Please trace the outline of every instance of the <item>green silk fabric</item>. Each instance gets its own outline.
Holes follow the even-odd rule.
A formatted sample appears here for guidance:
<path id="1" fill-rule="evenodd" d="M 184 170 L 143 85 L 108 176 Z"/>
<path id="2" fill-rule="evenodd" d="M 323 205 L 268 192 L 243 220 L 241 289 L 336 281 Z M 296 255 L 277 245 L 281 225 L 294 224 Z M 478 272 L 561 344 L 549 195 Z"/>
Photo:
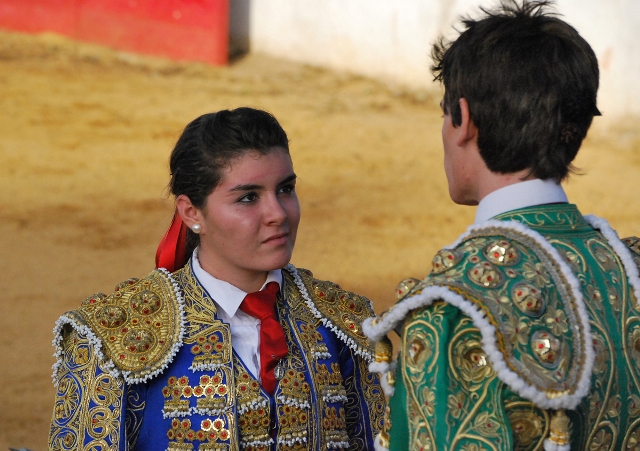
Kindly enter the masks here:
<path id="1" fill-rule="evenodd" d="M 551 410 L 541 409 L 513 392 L 498 377 L 484 351 L 480 331 L 468 316 L 456 307 L 438 300 L 432 305 L 414 310 L 406 317 L 401 335 L 401 346 L 395 378 L 395 393 L 390 400 L 390 450 L 541 450 L 549 432 Z M 576 207 L 570 204 L 552 204 L 511 211 L 493 219 L 519 222 L 543 235 L 569 266 L 579 281 L 590 323 L 595 362 L 591 379 L 591 390 L 576 410 L 567 412 L 571 421 L 571 450 L 640 450 L 640 311 L 619 256 L 615 254 L 606 240 L 586 222 Z M 520 315 L 504 339 L 517 351 L 517 359 L 533 359 L 531 336 L 544 325 L 568 350 L 567 362 L 571 361 L 570 352 L 574 344 L 565 325 L 567 312 L 558 307 L 554 316 L 547 312 L 533 321 L 525 315 Z M 460 270 L 453 286 L 460 294 L 477 299 L 477 289 L 469 278 L 469 272 Z M 425 279 L 426 285 L 442 285 L 443 277 L 433 273 Z M 516 301 L 502 297 L 500 301 L 508 311 L 520 312 L 511 305 Z M 544 288 L 548 308 L 553 305 L 552 292 Z M 523 269 L 509 283 L 525 278 Z M 464 241 L 457 249 L 467 252 Z M 634 255 L 636 265 L 640 258 Z"/>

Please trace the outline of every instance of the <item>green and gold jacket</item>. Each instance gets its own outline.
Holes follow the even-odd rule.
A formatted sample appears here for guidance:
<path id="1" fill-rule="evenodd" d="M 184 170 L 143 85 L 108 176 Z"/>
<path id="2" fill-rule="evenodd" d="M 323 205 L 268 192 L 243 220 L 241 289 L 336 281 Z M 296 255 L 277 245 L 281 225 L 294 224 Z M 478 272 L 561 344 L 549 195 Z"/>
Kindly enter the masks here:
<path id="1" fill-rule="evenodd" d="M 390 398 L 383 431 L 378 436 L 377 447 L 395 450 L 481 451 L 516 450 L 640 450 L 640 277 L 640 239 L 620 240 L 604 220 L 591 216 L 583 217 L 573 204 L 553 204 L 510 211 L 482 224 L 472 226 L 453 245 L 436 253 L 431 273 L 424 280 L 406 279 L 398 286 L 399 303 L 379 317 L 365 321 L 364 332 L 376 343 L 376 360 L 369 368 L 383 374 L 382 384 Z M 397 361 L 392 361 L 387 333 L 394 329 L 400 334 L 401 346 Z"/>

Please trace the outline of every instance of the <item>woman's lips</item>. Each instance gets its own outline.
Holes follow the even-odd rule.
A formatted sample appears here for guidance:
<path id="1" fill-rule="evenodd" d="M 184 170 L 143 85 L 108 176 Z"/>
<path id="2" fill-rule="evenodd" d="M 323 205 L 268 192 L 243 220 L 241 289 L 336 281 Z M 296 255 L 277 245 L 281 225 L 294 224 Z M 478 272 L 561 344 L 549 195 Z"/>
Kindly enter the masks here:
<path id="1" fill-rule="evenodd" d="M 278 244 L 283 244 L 287 242 L 289 233 L 281 233 L 272 236 L 263 241 L 263 243 Z"/>

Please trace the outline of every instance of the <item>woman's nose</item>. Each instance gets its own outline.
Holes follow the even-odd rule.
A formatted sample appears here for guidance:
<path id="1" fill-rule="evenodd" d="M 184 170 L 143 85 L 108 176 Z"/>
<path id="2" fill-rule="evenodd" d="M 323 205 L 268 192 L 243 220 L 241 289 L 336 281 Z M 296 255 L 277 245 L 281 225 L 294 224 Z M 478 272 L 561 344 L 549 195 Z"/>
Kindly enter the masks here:
<path id="1" fill-rule="evenodd" d="M 287 217 L 287 214 L 280 201 L 277 196 L 270 196 L 269 200 L 266 205 L 264 214 L 265 216 L 265 222 L 271 224 L 275 223 L 276 224 L 282 223 Z"/>

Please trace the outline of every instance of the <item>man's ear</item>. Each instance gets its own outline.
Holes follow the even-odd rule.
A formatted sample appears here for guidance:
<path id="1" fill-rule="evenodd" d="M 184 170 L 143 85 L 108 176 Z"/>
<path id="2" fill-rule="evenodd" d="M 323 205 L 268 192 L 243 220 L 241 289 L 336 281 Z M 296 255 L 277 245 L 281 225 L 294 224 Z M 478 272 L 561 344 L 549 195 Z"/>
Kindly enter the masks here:
<path id="1" fill-rule="evenodd" d="M 195 207 L 190 200 L 188 196 L 183 194 L 176 197 L 176 209 L 181 217 L 183 222 L 187 227 L 191 229 L 194 224 L 198 224 L 202 225 L 203 220 L 201 211 Z"/>
<path id="2" fill-rule="evenodd" d="M 458 136 L 456 143 L 459 147 L 465 147 L 470 142 L 477 142 L 477 129 L 470 116 L 469 105 L 465 98 L 460 98 L 459 103 L 461 114 L 461 123 L 459 127 Z"/>

